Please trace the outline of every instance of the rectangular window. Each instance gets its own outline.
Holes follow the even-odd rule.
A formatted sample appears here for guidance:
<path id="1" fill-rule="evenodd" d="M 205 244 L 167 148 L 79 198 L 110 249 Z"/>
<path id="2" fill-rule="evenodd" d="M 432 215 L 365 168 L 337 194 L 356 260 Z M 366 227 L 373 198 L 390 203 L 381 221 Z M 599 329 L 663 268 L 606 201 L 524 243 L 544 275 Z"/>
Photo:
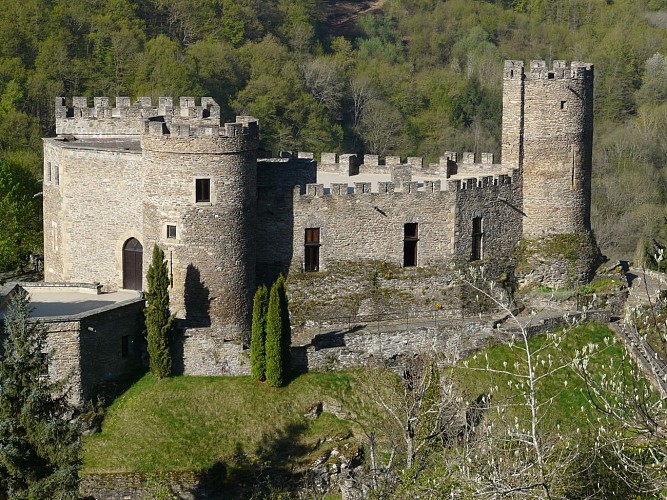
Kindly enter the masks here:
<path id="1" fill-rule="evenodd" d="M 129 335 L 125 335 L 121 337 L 121 358 L 127 358 L 129 355 Z"/>
<path id="2" fill-rule="evenodd" d="M 176 226 L 174 225 L 167 225 L 166 228 L 166 235 L 167 239 L 176 239 Z"/>
<path id="3" fill-rule="evenodd" d="M 306 272 L 315 272 L 319 270 L 319 260 L 320 238 L 320 228 L 305 228 L 305 264 L 304 268 Z"/>
<path id="4" fill-rule="evenodd" d="M 472 252 L 471 259 L 472 261 L 481 260 L 483 257 L 483 221 L 482 217 L 476 217 L 471 221 L 473 222 L 472 233 Z"/>
<path id="5" fill-rule="evenodd" d="M 47 182 L 51 182 L 52 180 L 52 169 L 51 162 L 47 162 L 46 174 Z"/>
<path id="6" fill-rule="evenodd" d="M 210 202 L 210 179 L 196 179 L 196 191 L 195 202 Z"/>
<path id="7" fill-rule="evenodd" d="M 418 223 L 406 223 L 404 226 L 404 260 L 403 267 L 413 267 L 417 265 L 417 261 L 418 233 Z"/>
<path id="8" fill-rule="evenodd" d="M 560 109 L 562 110 L 566 110 L 567 108 L 567 101 L 560 101 Z"/>
<path id="9" fill-rule="evenodd" d="M 55 185 L 59 185 L 59 169 L 58 165 L 55 165 L 54 170 L 54 181 Z"/>

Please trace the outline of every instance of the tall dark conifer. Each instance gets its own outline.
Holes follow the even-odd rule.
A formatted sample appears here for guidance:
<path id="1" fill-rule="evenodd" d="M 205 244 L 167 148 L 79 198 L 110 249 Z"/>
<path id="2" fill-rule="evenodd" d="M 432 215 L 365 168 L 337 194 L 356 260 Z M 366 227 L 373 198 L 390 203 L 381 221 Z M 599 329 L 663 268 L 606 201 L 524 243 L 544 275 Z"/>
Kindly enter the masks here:
<path id="1" fill-rule="evenodd" d="M 4 355 L 0 364 L 0 490 L 13 499 L 53 498 L 64 499 L 78 499 L 79 470 L 81 466 L 80 453 L 80 427 L 71 421 L 72 409 L 66 400 L 65 381 L 52 382 L 48 375 L 49 353 L 45 354 L 47 347 L 47 334 L 42 324 L 30 320 L 30 308 L 28 294 L 20 288 L 12 298 L 4 321 L 7 338 L 4 344 Z"/>
<path id="2" fill-rule="evenodd" d="M 152 262 L 149 267 L 147 275 L 148 289 L 145 293 L 147 304 L 145 311 L 145 319 L 147 339 L 147 346 L 150 364 L 150 371 L 159 378 L 168 377 L 171 373 L 172 362 L 169 342 L 174 316 L 170 314 L 168 289 L 169 285 L 169 277 L 167 263 L 164 259 L 164 253 L 158 246 L 154 244 L 152 256 Z"/>
<path id="3" fill-rule="evenodd" d="M 257 290 L 254 297 L 253 306 L 252 334 L 251 339 L 251 376 L 254 380 L 263 381 L 266 377 L 266 354 L 265 350 L 266 332 L 266 326 L 269 295 L 266 285 L 261 285 Z"/>
<path id="4" fill-rule="evenodd" d="M 270 292 L 266 325 L 266 341 L 265 345 L 266 355 L 266 380 L 268 384 L 274 387 L 281 387 L 284 383 L 283 351 L 281 341 L 282 324 L 280 299 L 278 283 L 274 283 Z"/>
<path id="5" fill-rule="evenodd" d="M 288 375 L 291 369 L 291 324 L 289 314 L 288 301 L 286 283 L 285 277 L 281 274 L 276 281 L 276 285 L 278 289 L 278 293 L 280 306 L 281 322 L 281 356 L 284 376 Z"/>

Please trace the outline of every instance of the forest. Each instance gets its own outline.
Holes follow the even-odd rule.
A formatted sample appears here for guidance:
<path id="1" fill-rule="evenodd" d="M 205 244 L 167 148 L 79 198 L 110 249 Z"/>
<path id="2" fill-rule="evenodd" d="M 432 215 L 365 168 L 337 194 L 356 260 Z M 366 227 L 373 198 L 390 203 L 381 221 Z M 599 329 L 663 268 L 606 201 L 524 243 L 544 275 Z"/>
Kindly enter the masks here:
<path id="1" fill-rule="evenodd" d="M 248 113 L 260 119 L 263 148 L 274 153 L 282 150 L 331 151 L 424 157 L 433 162 L 446 150 L 500 153 L 501 77 L 504 59 L 580 60 L 596 64 L 593 225 L 600 247 L 611 258 L 632 259 L 638 247 L 665 240 L 665 162 L 667 126 L 667 9 L 667 0 L 385 0 L 351 23 L 337 24 L 332 11 L 336 4 L 364 3 L 300 0 L 4 0 L 0 18 L 0 209 L 6 215 L 0 223 L 0 269 L 17 269 L 31 252 L 39 252 L 41 199 L 37 194 L 41 177 L 41 137 L 54 135 L 53 105 L 55 96 L 214 96 L 225 118 Z"/>

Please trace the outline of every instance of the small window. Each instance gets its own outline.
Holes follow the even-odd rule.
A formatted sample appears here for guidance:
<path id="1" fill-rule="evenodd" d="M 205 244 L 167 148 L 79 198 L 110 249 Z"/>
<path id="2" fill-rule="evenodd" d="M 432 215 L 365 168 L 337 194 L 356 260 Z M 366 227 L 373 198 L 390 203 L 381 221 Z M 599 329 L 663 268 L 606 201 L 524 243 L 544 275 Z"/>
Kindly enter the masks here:
<path id="1" fill-rule="evenodd" d="M 195 202 L 210 202 L 210 179 L 196 179 L 196 191 Z"/>
<path id="2" fill-rule="evenodd" d="M 59 169 L 58 165 L 55 165 L 54 170 L 54 181 L 55 185 L 59 185 Z"/>
<path id="3" fill-rule="evenodd" d="M 483 221 L 482 217 L 474 217 L 472 223 L 473 221 L 472 234 L 472 251 L 471 260 L 474 261 L 481 260 L 483 257 Z"/>
<path id="4" fill-rule="evenodd" d="M 306 272 L 315 272 L 319 270 L 319 260 L 320 238 L 320 228 L 305 228 L 305 257 L 304 268 Z"/>
<path id="5" fill-rule="evenodd" d="M 404 267 L 413 267 L 417 265 L 417 248 L 419 239 L 418 238 L 418 223 L 406 223 L 404 226 Z"/>
<path id="6" fill-rule="evenodd" d="M 125 335 L 121 337 L 121 358 L 127 358 L 129 355 L 129 335 Z"/>
<path id="7" fill-rule="evenodd" d="M 47 182 L 51 182 L 52 180 L 52 169 L 51 162 L 47 162 L 46 174 Z"/>
<path id="8" fill-rule="evenodd" d="M 567 101 L 560 101 L 560 109 L 562 110 L 566 110 L 567 108 Z"/>
<path id="9" fill-rule="evenodd" d="M 167 225 L 166 230 L 166 235 L 167 239 L 176 239 L 176 226 L 174 225 Z"/>

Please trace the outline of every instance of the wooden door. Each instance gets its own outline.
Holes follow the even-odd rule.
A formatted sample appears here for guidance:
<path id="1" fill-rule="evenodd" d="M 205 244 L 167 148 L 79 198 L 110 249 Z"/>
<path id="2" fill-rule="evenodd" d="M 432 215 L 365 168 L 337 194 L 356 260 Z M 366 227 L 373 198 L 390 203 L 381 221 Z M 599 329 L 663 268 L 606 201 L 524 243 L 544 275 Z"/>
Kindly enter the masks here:
<path id="1" fill-rule="evenodd" d="M 123 249 L 123 288 L 134 290 L 142 290 L 142 272 L 143 248 L 140 242 L 136 238 L 131 238 L 125 242 Z"/>

